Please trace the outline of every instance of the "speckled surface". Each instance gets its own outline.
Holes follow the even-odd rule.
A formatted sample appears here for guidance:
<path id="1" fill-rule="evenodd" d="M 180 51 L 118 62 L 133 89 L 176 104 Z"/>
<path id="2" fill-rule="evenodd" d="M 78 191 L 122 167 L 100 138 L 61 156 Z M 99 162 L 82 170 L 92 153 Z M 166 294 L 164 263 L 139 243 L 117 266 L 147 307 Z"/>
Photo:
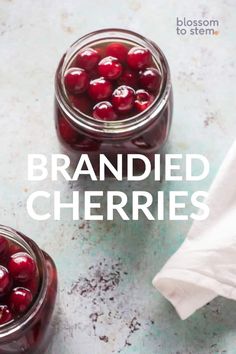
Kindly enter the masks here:
<path id="1" fill-rule="evenodd" d="M 170 305 L 152 288 L 151 280 L 164 263 L 183 241 L 191 222 L 148 222 L 143 218 L 137 222 L 121 222 L 118 217 L 112 222 L 72 222 L 69 213 L 65 213 L 62 221 L 35 222 L 27 214 L 25 206 L 28 195 L 38 189 L 52 191 L 56 188 L 64 192 L 65 200 L 70 199 L 72 189 L 116 189 L 125 191 L 131 196 L 131 189 L 144 189 L 154 193 L 157 189 L 167 190 L 184 189 L 191 191 L 208 188 L 227 150 L 234 139 L 236 130 L 235 107 L 235 64 L 236 50 L 234 37 L 236 28 L 235 0 L 182 1 L 146 0 L 93 1 L 55 0 L 0 0 L 0 111 L 1 133 L 0 176 L 0 222 L 25 232 L 34 239 L 56 259 L 60 280 L 60 302 L 54 324 L 55 333 L 48 354 L 135 354 L 181 354 L 236 353 L 236 303 L 218 298 L 184 322 L 180 320 Z M 102 184 L 93 183 L 74 185 L 61 181 L 54 183 L 49 180 L 41 183 L 28 183 L 26 173 L 28 153 L 44 153 L 48 155 L 59 150 L 54 130 L 53 113 L 53 77 L 59 58 L 68 45 L 84 34 L 98 28 L 111 26 L 133 29 L 156 41 L 166 54 L 171 67 L 175 99 L 174 121 L 169 142 L 166 148 L 167 152 L 180 153 L 203 153 L 209 158 L 211 165 L 211 174 L 206 180 L 196 183 L 154 183 L 152 177 L 139 185 L 109 181 Z M 219 35 L 215 36 L 193 36 L 179 37 L 176 33 L 176 16 L 192 18 L 214 18 L 220 21 Z"/>

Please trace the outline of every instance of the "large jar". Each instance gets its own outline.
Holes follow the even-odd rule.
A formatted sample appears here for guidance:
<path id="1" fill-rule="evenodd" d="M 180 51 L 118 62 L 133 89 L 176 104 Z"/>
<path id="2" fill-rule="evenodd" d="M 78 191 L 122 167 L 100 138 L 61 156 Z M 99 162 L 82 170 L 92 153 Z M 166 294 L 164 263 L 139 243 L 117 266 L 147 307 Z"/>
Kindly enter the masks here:
<path id="1" fill-rule="evenodd" d="M 154 158 L 154 154 L 160 151 L 168 137 L 170 129 L 172 116 L 173 100 L 169 66 L 163 53 L 160 49 L 153 41 L 149 40 L 138 34 L 127 30 L 117 29 L 104 29 L 86 35 L 78 40 L 66 51 L 60 62 L 56 73 L 55 84 L 56 97 L 55 102 L 55 117 L 57 134 L 63 148 L 63 152 L 70 156 L 71 160 L 76 163 L 83 152 L 88 154 L 95 170 L 97 172 L 99 160 L 99 154 L 105 154 L 112 163 L 116 161 L 117 154 L 123 154 L 124 160 L 127 154 L 142 154 L 148 157 L 153 165 Z M 65 73 L 72 64 L 79 52 L 85 48 L 92 47 L 102 47 L 110 42 L 115 43 L 123 43 L 129 47 L 138 46 L 148 49 L 152 56 L 153 63 L 158 69 L 161 75 L 161 85 L 159 93 L 151 105 L 143 112 L 134 115 L 128 118 L 121 116 L 115 121 L 105 121 L 94 119 L 92 115 L 84 113 L 74 104 L 74 100 L 69 97 L 65 89 L 64 80 Z M 138 173 L 143 166 L 137 163 L 135 167 Z"/>

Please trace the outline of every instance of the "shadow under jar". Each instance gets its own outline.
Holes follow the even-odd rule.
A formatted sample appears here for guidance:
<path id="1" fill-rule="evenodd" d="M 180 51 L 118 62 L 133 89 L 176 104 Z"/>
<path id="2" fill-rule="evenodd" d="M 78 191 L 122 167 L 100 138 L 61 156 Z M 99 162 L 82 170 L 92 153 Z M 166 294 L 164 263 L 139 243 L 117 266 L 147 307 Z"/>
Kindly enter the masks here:
<path id="1" fill-rule="evenodd" d="M 51 332 L 50 323 L 55 305 L 57 290 L 57 273 L 55 265 L 50 256 L 39 248 L 34 241 L 14 229 L 0 225 L 0 231 L 1 243 L 6 240 L 9 245 L 8 253 L 8 257 L 21 253 L 28 254 L 34 261 L 36 265 L 36 274 L 33 283 L 28 284 L 22 283 L 21 288 L 28 288 L 33 295 L 32 302 L 27 310 L 20 316 L 13 317 L 5 323 L 0 325 L 0 354 L 19 354 L 23 353 L 30 354 L 43 354 L 47 349 Z M 5 267 L 9 269 L 9 273 L 15 283 L 15 280 L 10 271 L 10 263 L 6 262 Z M 11 296 L 7 294 L 4 301 L 1 297 L 0 301 L 6 303 L 11 308 L 7 302 Z M 1 268 L 6 256 L 6 254 L 1 256 Z"/>
<path id="2" fill-rule="evenodd" d="M 173 106 L 173 98 L 169 66 L 163 53 L 155 43 L 134 32 L 121 29 L 104 29 L 89 34 L 79 39 L 69 48 L 60 61 L 55 78 L 55 117 L 57 134 L 63 150 L 71 159 L 71 163 L 76 165 L 83 153 L 88 154 L 97 175 L 99 170 L 99 155 L 104 154 L 116 167 L 117 154 L 123 154 L 123 175 L 126 176 L 126 160 L 127 154 L 143 154 L 149 159 L 153 168 L 155 153 L 159 153 L 167 140 L 171 126 Z M 150 66 L 158 71 L 160 80 L 158 90 L 151 93 L 153 99 L 146 109 L 139 111 L 132 109 L 128 114 L 120 111 L 115 111 L 116 119 L 95 119 L 92 108 L 99 102 L 85 92 L 76 94 L 67 91 L 65 84 L 65 76 L 70 68 L 79 68 L 78 56 L 88 48 L 93 49 L 99 53 L 99 61 L 112 52 L 112 57 L 116 57 L 116 53 L 108 50 L 113 45 L 125 45 L 128 53 L 131 48 L 143 48 L 150 53 L 150 63 L 140 69 L 131 70 L 137 79 L 132 88 L 137 96 L 137 90 L 145 88 L 140 83 L 140 78 L 136 77 Z M 112 102 L 114 91 L 117 87 L 117 82 L 122 84 L 127 82 L 121 80 L 131 68 L 121 59 L 123 73 L 116 81 L 110 80 L 113 93 L 106 101 Z M 137 159 L 134 163 L 134 170 L 137 175 L 143 172 L 144 163 Z M 87 72 L 89 81 L 102 77 L 96 68 L 90 72 Z"/>

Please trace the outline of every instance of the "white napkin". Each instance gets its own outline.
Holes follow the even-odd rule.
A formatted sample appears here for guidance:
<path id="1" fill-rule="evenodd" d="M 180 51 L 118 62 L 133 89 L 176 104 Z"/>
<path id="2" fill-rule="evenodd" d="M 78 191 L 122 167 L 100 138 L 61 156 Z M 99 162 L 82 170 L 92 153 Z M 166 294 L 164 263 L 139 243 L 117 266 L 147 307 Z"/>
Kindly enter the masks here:
<path id="1" fill-rule="evenodd" d="M 206 201 L 210 209 L 210 214 L 207 220 L 194 222 L 184 242 L 177 252 L 172 256 L 158 274 L 154 277 L 153 284 L 173 305 L 181 318 L 185 319 L 196 311 L 219 295 L 227 298 L 236 300 L 236 140 L 227 155 L 209 191 L 209 195 Z"/>

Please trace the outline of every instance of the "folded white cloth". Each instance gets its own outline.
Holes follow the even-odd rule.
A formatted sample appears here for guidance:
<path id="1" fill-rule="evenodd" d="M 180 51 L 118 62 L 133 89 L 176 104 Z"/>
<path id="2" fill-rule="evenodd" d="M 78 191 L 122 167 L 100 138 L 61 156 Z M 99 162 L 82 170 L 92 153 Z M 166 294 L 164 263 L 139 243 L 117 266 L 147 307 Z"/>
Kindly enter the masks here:
<path id="1" fill-rule="evenodd" d="M 207 220 L 201 221 L 194 221 L 185 241 L 176 253 L 172 256 L 161 270 L 155 277 L 152 284 L 173 304 L 181 319 L 185 319 L 196 311 L 219 295 L 227 298 L 236 300 L 236 140 L 227 155 L 209 191 L 209 195 L 206 202 L 210 209 L 210 214 Z"/>

